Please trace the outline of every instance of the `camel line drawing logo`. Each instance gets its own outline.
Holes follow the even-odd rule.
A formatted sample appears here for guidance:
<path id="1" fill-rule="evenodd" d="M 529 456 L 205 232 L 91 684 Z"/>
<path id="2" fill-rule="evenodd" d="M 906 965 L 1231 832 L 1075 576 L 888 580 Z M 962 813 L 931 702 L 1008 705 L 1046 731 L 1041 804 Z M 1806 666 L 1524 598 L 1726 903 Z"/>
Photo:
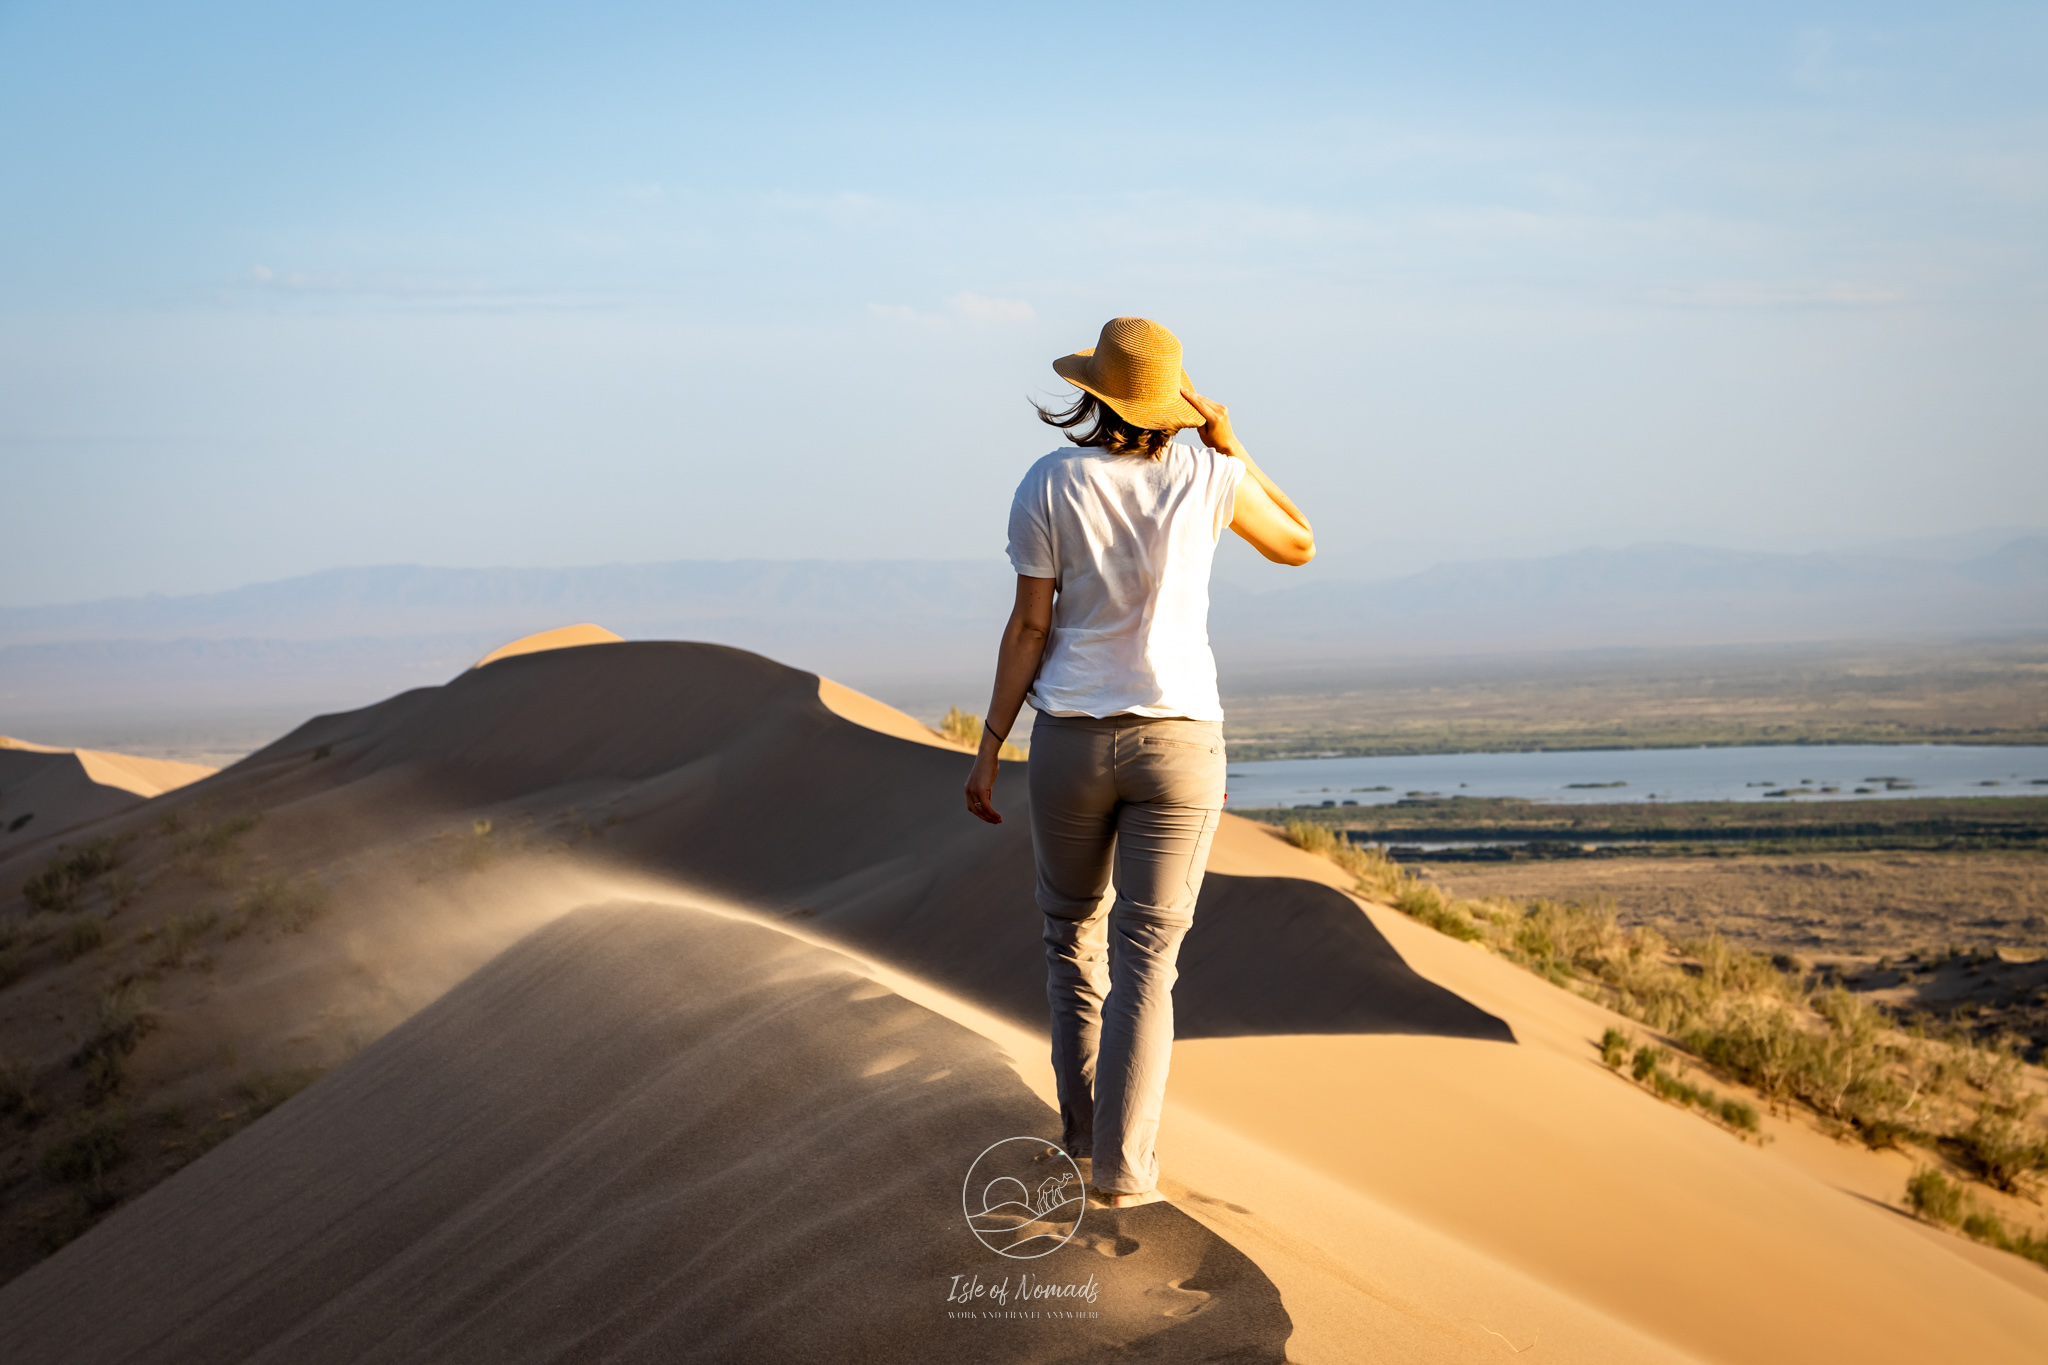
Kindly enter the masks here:
<path id="1" fill-rule="evenodd" d="M 1085 1186 L 1077 1163 L 1057 1146 L 1041 1138 L 1017 1137 L 1003 1139 L 987 1147 L 971 1165 L 962 1192 L 963 1212 L 971 1229 L 984 1246 L 1009 1259 L 1036 1259 L 1060 1249 L 1076 1234 L 1086 1209 Z"/>

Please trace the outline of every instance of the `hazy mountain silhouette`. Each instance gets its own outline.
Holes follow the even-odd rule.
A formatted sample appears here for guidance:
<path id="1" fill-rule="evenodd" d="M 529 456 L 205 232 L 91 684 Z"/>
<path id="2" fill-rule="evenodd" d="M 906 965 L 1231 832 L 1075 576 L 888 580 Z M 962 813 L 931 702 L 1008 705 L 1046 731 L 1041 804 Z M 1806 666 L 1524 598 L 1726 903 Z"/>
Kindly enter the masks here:
<path id="1" fill-rule="evenodd" d="M 579 620 L 594 620 L 630 638 L 697 639 L 728 643 L 851 680 L 976 675 L 987 667 L 1011 594 L 1011 574 L 1001 561 L 701 561 L 559 569 L 450 569 L 398 566 L 341 569 L 211 594 L 137 597 L 70 605 L 0 609 L 0 706 L 18 715 L 126 705 L 357 703 L 406 687 L 443 681 L 503 639 Z M 1211 627 L 1225 672 L 1314 662 L 1521 651 L 1887 638 L 2048 629 L 2048 535 L 2025 535 L 1970 559 L 1857 553 L 1771 554 L 1667 543 L 1438 566 L 1378 582 L 1306 582 L 1256 594 L 1225 582 L 1216 585 Z"/>

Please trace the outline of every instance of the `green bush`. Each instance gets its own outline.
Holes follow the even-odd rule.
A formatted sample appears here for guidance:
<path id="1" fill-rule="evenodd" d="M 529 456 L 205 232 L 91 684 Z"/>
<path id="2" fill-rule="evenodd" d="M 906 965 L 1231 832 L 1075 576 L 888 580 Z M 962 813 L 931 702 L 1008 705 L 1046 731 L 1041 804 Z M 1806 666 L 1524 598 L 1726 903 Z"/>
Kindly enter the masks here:
<path id="1" fill-rule="evenodd" d="M 1739 1100 L 1724 1098 L 1709 1089 L 1694 1084 L 1665 1070 L 1662 1065 L 1669 1055 L 1665 1048 L 1643 1044 L 1635 1049 L 1631 1066 L 1632 1078 L 1671 1102 L 1698 1109 L 1729 1127 L 1744 1132 L 1760 1131 L 1760 1119 L 1754 1107 Z M 1626 1040 L 1618 1030 L 1609 1029 L 1603 1037 L 1603 1056 L 1613 1056 L 1611 1063 L 1617 1070 L 1626 1050 Z"/>
<path id="2" fill-rule="evenodd" d="M 86 1073 L 89 1091 L 95 1098 L 118 1090 L 125 1078 L 125 1063 L 145 1035 L 155 1027 L 156 1018 L 147 1008 L 142 983 L 134 980 L 105 984 L 98 993 L 92 1030 L 72 1055 L 71 1064 Z"/>
<path id="3" fill-rule="evenodd" d="M 250 1119 L 265 1115 L 312 1084 L 322 1074 L 317 1068 L 303 1068 L 267 1073 L 245 1079 L 237 1084 L 236 1091 L 248 1103 Z"/>
<path id="4" fill-rule="evenodd" d="M 97 879 L 119 866 L 123 855 L 123 843 L 110 835 L 93 841 L 55 860 L 22 886 L 23 895 L 35 910 L 50 912 L 68 912 L 78 908 L 82 893 Z"/>
<path id="5" fill-rule="evenodd" d="M 34 1126 L 47 1111 L 47 1106 L 34 1083 L 34 1078 L 28 1066 L 12 1056 L 0 1056 L 0 1114 L 17 1119 L 26 1126 Z"/>
<path id="6" fill-rule="evenodd" d="M 67 1136 L 54 1143 L 41 1154 L 40 1165 L 43 1174 L 53 1182 L 82 1185 L 102 1185 L 108 1175 L 128 1158 L 126 1123 L 117 1115 L 100 1114 L 91 1118 Z"/>
<path id="7" fill-rule="evenodd" d="M 2039 1101 L 2039 1095 L 2029 1095 L 2019 1102 L 2001 1104 L 1988 1099 L 1980 1105 L 1974 1121 L 1957 1138 L 1966 1162 L 1990 1185 L 2008 1192 L 2018 1192 L 2024 1179 L 2048 1168 L 2048 1135 L 2027 1120 Z"/>
<path id="8" fill-rule="evenodd" d="M 260 815 L 250 814 L 227 818 L 200 830 L 186 830 L 181 821 L 176 825 L 180 832 L 173 847 L 176 861 L 185 870 L 224 887 L 231 882 L 239 853 L 239 840 L 260 823 Z"/>
<path id="9" fill-rule="evenodd" d="M 1930 1167 L 1919 1170 L 1906 1181 L 1907 1201 L 1917 1214 L 1934 1222 L 1951 1225 L 1959 1224 L 1965 1215 L 1967 1200 L 1962 1188 L 1949 1181 L 1939 1170 Z"/>
<path id="10" fill-rule="evenodd" d="M 106 939 L 105 922 L 95 917 L 87 917 L 78 920 L 68 926 L 58 940 L 59 955 L 66 962 L 71 962 L 103 945 Z"/>
<path id="11" fill-rule="evenodd" d="M 309 876 L 298 882 L 284 875 L 261 880 L 239 899 L 236 908 L 240 920 L 230 934 L 231 938 L 248 927 L 270 922 L 289 932 L 298 932 L 308 926 L 325 908 L 327 891 Z"/>
<path id="12" fill-rule="evenodd" d="M 210 908 L 169 917 L 158 930 L 154 964 L 160 968 L 175 968 L 183 965 L 197 946 L 218 921 L 218 912 Z"/>
<path id="13" fill-rule="evenodd" d="M 1620 1030 L 1610 1027 L 1603 1033 L 1600 1045 L 1602 1062 L 1611 1069 L 1619 1070 L 1627 1054 L 1627 1037 Z"/>
<path id="14" fill-rule="evenodd" d="M 1395 908 L 1446 935 L 1463 941 L 1476 942 L 1485 936 L 1470 916 L 1456 906 L 1436 888 L 1414 883 L 1400 892 L 1394 901 Z"/>
<path id="15" fill-rule="evenodd" d="M 935 728 L 943 735 L 968 748 L 979 749 L 985 724 L 979 715 L 952 706 Z M 998 758 L 1015 760 L 1027 758 L 1026 752 L 1006 740 L 999 745 Z"/>
<path id="16" fill-rule="evenodd" d="M 1760 1118 L 1755 1107 L 1744 1101 L 1728 1098 L 1719 1099 L 1715 1107 L 1717 1114 L 1728 1126 L 1748 1132 L 1760 1131 Z"/>

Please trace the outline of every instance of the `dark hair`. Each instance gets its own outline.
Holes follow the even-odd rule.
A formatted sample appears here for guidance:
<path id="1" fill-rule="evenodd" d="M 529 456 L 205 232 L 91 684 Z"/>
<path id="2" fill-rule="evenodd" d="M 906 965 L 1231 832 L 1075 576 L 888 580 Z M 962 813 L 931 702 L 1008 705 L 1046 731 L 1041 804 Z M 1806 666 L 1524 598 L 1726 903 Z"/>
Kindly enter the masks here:
<path id="1" fill-rule="evenodd" d="M 1075 445 L 1100 448 L 1117 455 L 1140 455 L 1155 460 L 1162 457 L 1174 434 L 1173 430 L 1162 430 L 1140 427 L 1121 417 L 1105 402 L 1082 390 L 1074 403 L 1066 409 L 1051 410 L 1034 400 L 1033 404 L 1042 422 L 1063 429 Z M 1075 434 L 1082 427 L 1088 428 L 1085 434 Z"/>

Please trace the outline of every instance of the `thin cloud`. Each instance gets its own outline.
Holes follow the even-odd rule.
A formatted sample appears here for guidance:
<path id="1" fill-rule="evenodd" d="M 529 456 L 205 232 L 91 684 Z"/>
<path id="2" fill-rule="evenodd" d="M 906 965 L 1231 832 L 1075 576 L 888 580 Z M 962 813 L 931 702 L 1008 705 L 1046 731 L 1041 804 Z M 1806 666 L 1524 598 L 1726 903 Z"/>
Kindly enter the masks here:
<path id="1" fill-rule="evenodd" d="M 1651 289 L 1642 295 L 1647 302 L 1668 306 L 1727 309 L 1876 308 L 1907 302 L 1909 296 L 1902 290 L 1879 286 L 1837 282 L 1780 284 L 1749 282 L 1727 282 L 1688 287 Z"/>
<path id="2" fill-rule="evenodd" d="M 983 296 L 965 290 L 949 297 L 946 302 L 956 312 L 964 317 L 1008 321 L 1032 321 L 1036 315 L 1031 305 L 1025 301 Z"/>
<path id="3" fill-rule="evenodd" d="M 926 313 L 908 305 L 868 303 L 869 315 L 895 322 L 943 328 L 961 320 L 976 322 L 1028 322 L 1037 319 L 1032 305 L 1025 301 L 977 294 L 970 291 L 961 291 L 944 298 L 942 311 Z"/>

